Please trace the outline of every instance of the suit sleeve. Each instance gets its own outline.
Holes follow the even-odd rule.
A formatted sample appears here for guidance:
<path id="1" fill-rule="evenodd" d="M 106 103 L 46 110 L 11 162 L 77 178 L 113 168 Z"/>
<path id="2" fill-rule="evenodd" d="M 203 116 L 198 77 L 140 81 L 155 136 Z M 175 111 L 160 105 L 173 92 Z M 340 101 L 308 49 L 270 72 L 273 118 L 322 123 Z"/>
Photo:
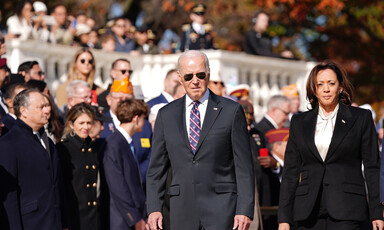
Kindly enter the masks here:
<path id="1" fill-rule="evenodd" d="M 364 113 L 364 124 L 362 128 L 361 152 L 364 166 L 365 177 L 368 190 L 368 195 L 370 215 L 371 220 L 382 219 L 383 217 L 383 207 L 380 203 L 379 192 L 379 178 L 380 164 L 377 135 L 372 118 L 371 113 L 368 111 Z"/>
<path id="2" fill-rule="evenodd" d="M 8 148 L 16 148 L 11 146 L 9 142 L 7 143 L 3 142 L 0 146 L 1 151 L 0 156 L 0 180 L 2 185 L 0 187 L 0 197 L 2 204 L 0 202 L 0 224 L 1 229 L 5 228 L 14 230 L 23 229 L 21 216 L 20 203 L 18 195 L 18 172 L 17 153 L 14 149 L 13 151 Z M 8 144 L 8 147 L 4 146 Z M 2 208 L 1 206 L 4 205 Z"/>
<path id="3" fill-rule="evenodd" d="M 278 223 L 293 223 L 293 205 L 295 197 L 295 193 L 297 185 L 298 185 L 300 168 L 301 162 L 301 158 L 297 146 L 295 136 L 295 126 L 300 125 L 294 116 L 292 119 L 289 132 L 289 137 L 285 153 L 284 162 L 284 167 L 281 185 L 280 188 L 280 194 L 278 214 Z"/>
<path id="4" fill-rule="evenodd" d="M 379 179 L 380 187 L 380 202 L 384 202 L 384 158 L 382 155 L 381 159 L 380 172 L 380 181 Z M 382 143 L 382 153 L 384 150 L 384 140 Z"/>
<path id="5" fill-rule="evenodd" d="M 138 207 L 135 207 L 135 203 L 132 197 L 132 193 L 137 192 L 143 192 L 141 191 L 136 191 L 135 187 L 130 183 L 130 177 L 133 175 L 127 175 L 127 170 L 124 170 L 124 161 L 122 158 L 118 157 L 119 153 L 117 152 L 120 150 L 115 147 L 119 144 L 113 143 L 108 143 L 105 150 L 105 155 L 103 160 L 106 179 L 109 187 L 110 194 L 111 200 L 113 200 L 116 207 L 121 214 L 125 221 L 129 226 L 133 226 L 141 219 L 143 219 L 143 214 Z M 133 154 L 131 153 L 125 153 L 128 154 Z"/>
<path id="6" fill-rule="evenodd" d="M 146 185 L 147 193 L 147 206 L 148 214 L 158 211 L 161 212 L 162 209 L 165 191 L 165 184 L 167 177 L 169 165 L 169 161 L 164 134 L 164 126 L 162 116 L 162 110 L 160 110 L 155 123 L 155 127 L 153 137 L 153 142 L 152 149 L 151 158 L 149 166 L 147 173 L 147 187 Z"/>
<path id="7" fill-rule="evenodd" d="M 254 209 L 254 188 L 255 190 L 254 182 L 254 178 L 252 163 L 252 156 L 250 148 L 250 141 L 244 112 L 241 106 L 238 104 L 236 109 L 234 118 L 232 122 L 232 131 L 231 135 L 236 177 L 237 191 L 237 196 L 236 215 L 245 215 L 253 219 Z"/>

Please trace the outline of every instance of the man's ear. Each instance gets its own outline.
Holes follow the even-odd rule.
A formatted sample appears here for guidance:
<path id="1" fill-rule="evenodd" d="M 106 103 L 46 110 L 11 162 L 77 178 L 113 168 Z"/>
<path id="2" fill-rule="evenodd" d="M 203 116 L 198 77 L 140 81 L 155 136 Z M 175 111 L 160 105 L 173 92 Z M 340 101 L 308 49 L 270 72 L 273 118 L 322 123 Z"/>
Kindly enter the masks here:
<path id="1" fill-rule="evenodd" d="M 137 115 L 135 115 L 132 119 L 132 123 L 134 124 L 138 124 L 138 122 L 139 118 L 138 120 L 139 116 Z"/>
<path id="2" fill-rule="evenodd" d="M 6 105 L 7 103 L 8 108 L 13 108 L 13 99 L 9 98 L 5 99 Z"/>
<path id="3" fill-rule="evenodd" d="M 21 106 L 20 109 L 20 116 L 23 117 L 27 117 L 27 108 L 25 106 Z"/>
<path id="4" fill-rule="evenodd" d="M 110 95 L 108 94 L 106 97 L 106 99 L 108 106 L 111 106 L 111 101 L 112 99 Z"/>

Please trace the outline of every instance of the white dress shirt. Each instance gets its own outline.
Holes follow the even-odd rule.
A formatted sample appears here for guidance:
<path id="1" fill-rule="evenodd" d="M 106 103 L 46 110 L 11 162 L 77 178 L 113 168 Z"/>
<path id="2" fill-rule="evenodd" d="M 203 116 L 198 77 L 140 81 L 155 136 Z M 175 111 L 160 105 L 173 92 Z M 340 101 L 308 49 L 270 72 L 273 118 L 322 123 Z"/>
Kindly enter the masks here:
<path id="1" fill-rule="evenodd" d="M 120 127 L 120 122 L 115 114 L 110 110 L 109 113 L 110 111 L 110 115 L 112 119 L 112 121 L 116 128 L 119 127 Z"/>
<path id="2" fill-rule="evenodd" d="M 200 124 L 202 130 L 205 115 L 206 113 L 209 95 L 209 90 L 206 90 L 206 91 L 202 98 L 199 100 L 200 104 L 198 107 L 200 114 Z M 189 129 L 190 125 L 190 114 L 193 106 L 193 102 L 194 102 L 186 93 L 186 117 L 185 115 L 186 121 L 186 126 L 188 134 L 189 137 L 190 131 Z"/>
<path id="3" fill-rule="evenodd" d="M 315 137 L 315 144 L 322 159 L 324 161 L 326 157 L 333 134 L 335 124 L 339 105 L 337 105 L 335 109 L 329 116 L 325 116 L 323 111 L 321 107 L 319 107 L 319 111 L 318 113 L 316 126 Z"/>
<path id="4" fill-rule="evenodd" d="M 169 103 L 173 101 L 174 99 L 170 94 L 164 91 L 163 90 L 162 94 L 166 99 L 168 102 Z"/>

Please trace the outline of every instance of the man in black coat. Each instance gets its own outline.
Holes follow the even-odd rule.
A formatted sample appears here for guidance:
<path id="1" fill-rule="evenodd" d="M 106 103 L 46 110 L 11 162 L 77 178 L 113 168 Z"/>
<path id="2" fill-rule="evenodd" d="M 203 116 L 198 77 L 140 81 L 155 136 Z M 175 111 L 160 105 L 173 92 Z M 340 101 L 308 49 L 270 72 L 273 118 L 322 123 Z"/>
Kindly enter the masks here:
<path id="1" fill-rule="evenodd" d="M 3 184 L 0 188 L 0 229 L 12 229 L 21 230 L 44 229 L 57 230 L 62 229 L 60 206 L 59 184 L 60 172 L 58 164 L 58 158 L 52 141 L 48 138 L 44 138 L 44 130 L 40 130 L 48 121 L 51 109 L 48 101 L 38 90 L 30 89 L 21 92 L 15 97 L 14 104 L 15 114 L 18 118 L 15 125 L 11 131 L 0 139 L 0 180 Z"/>
<path id="2" fill-rule="evenodd" d="M 269 17 L 266 12 L 262 11 L 258 11 L 252 20 L 252 26 L 253 26 L 251 30 L 247 32 L 244 47 L 245 52 L 248 54 L 258 55 L 262 56 L 282 58 L 286 58 L 290 59 L 295 58 L 290 50 L 286 50 L 279 54 L 272 51 L 272 42 L 270 37 L 265 34 L 269 24 Z"/>

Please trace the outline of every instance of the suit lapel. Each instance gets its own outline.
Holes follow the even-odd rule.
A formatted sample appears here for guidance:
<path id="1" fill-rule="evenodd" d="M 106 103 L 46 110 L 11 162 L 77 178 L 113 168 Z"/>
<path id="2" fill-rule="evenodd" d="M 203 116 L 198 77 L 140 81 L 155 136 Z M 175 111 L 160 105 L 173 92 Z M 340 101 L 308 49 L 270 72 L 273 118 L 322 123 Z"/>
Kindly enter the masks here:
<path id="1" fill-rule="evenodd" d="M 348 107 L 345 105 L 341 103 L 339 103 L 339 109 L 338 111 L 336 120 L 334 130 L 329 149 L 328 150 L 325 161 L 326 161 L 331 157 L 350 129 L 353 125 L 355 121 L 355 119 L 351 114 Z"/>
<path id="2" fill-rule="evenodd" d="M 318 151 L 314 141 L 315 139 L 314 135 L 315 135 L 316 124 L 317 120 L 318 111 L 318 107 L 314 109 L 308 112 L 308 113 L 304 120 L 304 124 L 300 127 L 303 129 L 304 137 L 309 148 L 316 158 L 321 162 L 323 162 L 323 161 Z"/>
<path id="3" fill-rule="evenodd" d="M 195 155 L 199 150 L 199 149 L 203 142 L 206 136 L 207 135 L 219 114 L 222 108 L 219 104 L 220 100 L 218 96 L 217 96 L 211 92 L 210 91 L 210 95 L 208 101 L 206 112 L 204 119 L 203 125 L 201 131 Z"/>

